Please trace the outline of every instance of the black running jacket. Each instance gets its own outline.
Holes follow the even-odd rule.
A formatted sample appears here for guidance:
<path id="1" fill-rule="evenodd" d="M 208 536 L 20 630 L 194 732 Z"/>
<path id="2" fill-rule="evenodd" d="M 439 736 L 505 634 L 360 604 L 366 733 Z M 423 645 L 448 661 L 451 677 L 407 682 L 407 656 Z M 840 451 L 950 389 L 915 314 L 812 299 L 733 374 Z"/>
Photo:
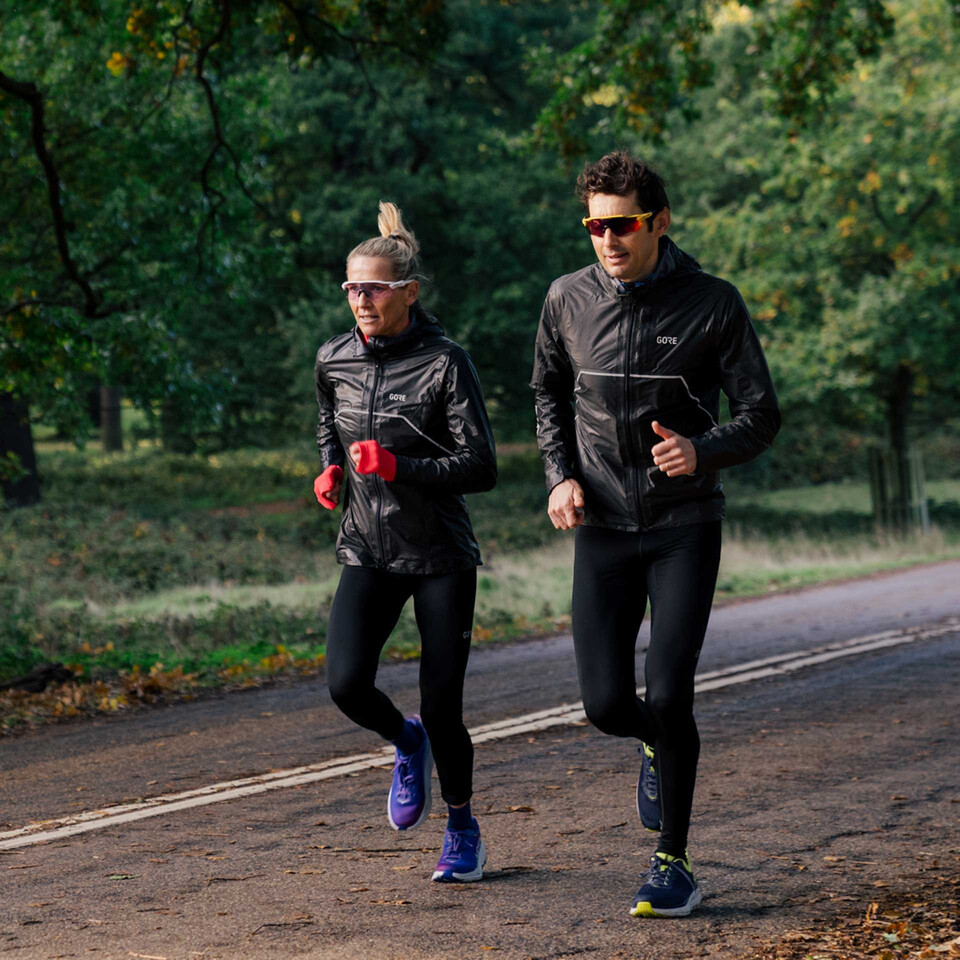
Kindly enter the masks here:
<path id="1" fill-rule="evenodd" d="M 546 297 L 537 336 L 532 384 L 536 398 L 537 436 L 549 490 L 566 478 L 576 478 L 584 488 L 584 523 L 629 531 L 660 528 L 723 518 L 724 498 L 717 470 L 751 460 L 770 445 L 780 426 L 780 413 L 763 351 L 738 291 L 732 284 L 704 273 L 697 262 L 664 236 L 660 241 L 658 266 L 645 284 L 624 292 L 598 263 L 554 281 Z M 695 474 L 669 478 L 654 465 L 650 449 L 662 440 L 650 428 L 653 420 L 691 440 L 698 454 Z M 728 396 L 731 421 L 718 424 L 720 390 Z"/>
<path id="2" fill-rule="evenodd" d="M 337 558 L 341 563 L 409 574 L 439 574 L 465 569 L 482 563 L 462 494 L 493 489 L 497 478 L 495 447 L 477 374 L 466 351 L 445 336 L 439 323 L 416 302 L 411 309 L 411 325 L 397 337 L 371 337 L 366 344 L 358 328 L 332 338 L 319 348 L 315 369 L 316 392 L 319 409 L 317 440 L 322 469 L 339 464 L 345 471 Z M 358 474 L 346 452 L 352 442 L 374 439 L 397 457 L 396 478 L 389 483 L 376 474 Z"/>

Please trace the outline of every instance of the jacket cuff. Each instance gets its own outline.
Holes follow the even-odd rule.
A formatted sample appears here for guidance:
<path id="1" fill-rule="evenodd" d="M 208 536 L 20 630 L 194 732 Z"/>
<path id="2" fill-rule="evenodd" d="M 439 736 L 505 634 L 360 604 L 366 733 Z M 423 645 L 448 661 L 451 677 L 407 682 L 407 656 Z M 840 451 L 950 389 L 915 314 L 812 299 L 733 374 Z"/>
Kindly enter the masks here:
<path id="1" fill-rule="evenodd" d="M 545 477 L 545 483 L 548 494 L 560 483 L 569 478 L 574 477 L 574 471 L 566 464 L 556 460 L 552 459 L 544 461 Z"/>

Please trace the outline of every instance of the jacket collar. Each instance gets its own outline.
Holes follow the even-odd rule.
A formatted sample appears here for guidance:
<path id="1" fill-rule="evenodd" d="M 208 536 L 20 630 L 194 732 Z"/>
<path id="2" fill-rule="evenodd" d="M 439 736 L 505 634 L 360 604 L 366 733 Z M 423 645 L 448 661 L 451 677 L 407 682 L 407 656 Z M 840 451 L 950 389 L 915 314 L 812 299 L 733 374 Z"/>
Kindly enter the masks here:
<path id="1" fill-rule="evenodd" d="M 678 247 L 668 236 L 664 235 L 659 240 L 658 262 L 653 272 L 638 287 L 626 287 L 607 273 L 599 263 L 595 265 L 598 272 L 600 282 L 604 289 L 615 297 L 630 296 L 638 290 L 644 292 L 668 278 L 682 276 L 702 272 L 700 265 L 696 260 Z"/>
<path id="2" fill-rule="evenodd" d="M 443 336 L 444 332 L 438 320 L 424 309 L 419 300 L 410 307 L 410 323 L 401 333 L 391 337 L 371 336 L 366 342 L 358 326 L 354 330 L 355 355 L 360 356 L 367 354 L 381 357 L 402 354 L 414 349 L 427 339 L 437 336 Z"/>

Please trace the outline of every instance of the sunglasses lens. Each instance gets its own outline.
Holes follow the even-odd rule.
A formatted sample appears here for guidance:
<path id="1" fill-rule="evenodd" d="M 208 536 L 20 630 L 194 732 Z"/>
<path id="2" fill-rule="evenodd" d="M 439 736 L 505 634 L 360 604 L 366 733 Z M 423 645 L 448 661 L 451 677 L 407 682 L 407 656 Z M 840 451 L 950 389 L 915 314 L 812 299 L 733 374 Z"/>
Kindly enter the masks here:
<path id="1" fill-rule="evenodd" d="M 641 219 L 628 217 L 611 217 L 607 218 L 592 218 L 587 221 L 587 228 L 592 236 L 603 237 L 606 229 L 610 229 L 615 236 L 623 236 L 629 233 L 636 232 L 640 227 Z"/>
<path id="2" fill-rule="evenodd" d="M 609 225 L 616 236 L 622 236 L 626 234 L 638 231 L 642 221 L 636 218 L 615 218 Z"/>
<path id="3" fill-rule="evenodd" d="M 359 300 L 362 293 L 375 302 L 383 299 L 392 291 L 387 285 L 372 283 L 354 283 L 347 285 L 346 292 L 349 299 L 354 301 Z"/>

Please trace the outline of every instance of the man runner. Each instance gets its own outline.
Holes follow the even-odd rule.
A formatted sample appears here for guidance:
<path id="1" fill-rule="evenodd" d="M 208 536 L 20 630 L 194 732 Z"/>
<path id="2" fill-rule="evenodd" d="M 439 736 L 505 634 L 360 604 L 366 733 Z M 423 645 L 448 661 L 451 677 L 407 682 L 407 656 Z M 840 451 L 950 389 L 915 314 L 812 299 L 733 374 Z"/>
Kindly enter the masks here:
<path id="1" fill-rule="evenodd" d="M 538 331 L 532 385 L 536 394 L 537 435 L 549 493 L 548 513 L 557 530 L 576 529 L 572 623 L 578 675 L 587 717 L 604 733 L 641 740 L 637 808 L 644 827 L 661 832 L 658 845 L 630 911 L 635 916 L 683 916 L 702 899 L 686 848 L 700 744 L 693 712 L 694 673 L 710 614 L 719 561 L 724 498 L 717 471 L 753 459 L 770 445 L 780 426 L 780 414 L 763 352 L 737 288 L 707 273 L 665 235 L 672 218 L 663 180 L 644 163 L 621 150 L 586 166 L 576 184 L 598 263 L 557 279 L 547 293 Z M 651 637 L 645 661 L 646 699 L 636 697 L 635 644 L 648 599 L 651 613 Z M 718 423 L 720 389 L 728 396 L 731 421 Z"/>

